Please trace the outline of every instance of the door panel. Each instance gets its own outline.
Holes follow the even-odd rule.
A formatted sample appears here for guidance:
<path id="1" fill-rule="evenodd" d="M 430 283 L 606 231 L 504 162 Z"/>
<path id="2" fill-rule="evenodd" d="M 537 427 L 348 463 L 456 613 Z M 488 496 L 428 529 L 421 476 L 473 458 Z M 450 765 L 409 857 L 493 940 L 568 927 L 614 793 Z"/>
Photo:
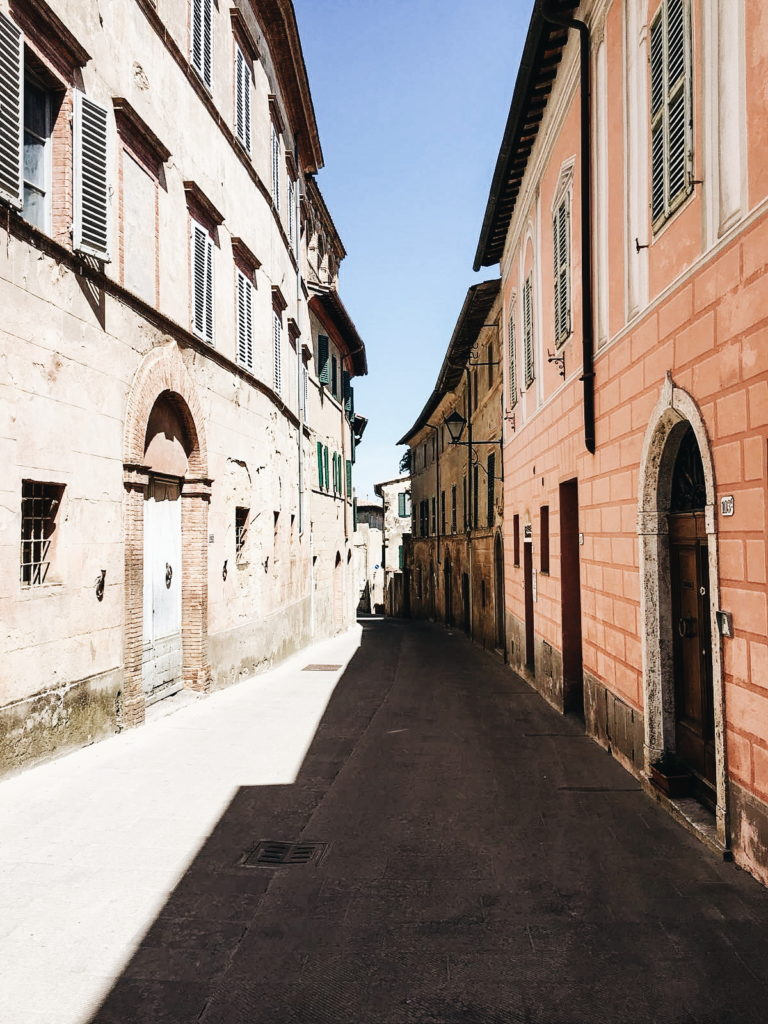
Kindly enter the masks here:
<path id="1" fill-rule="evenodd" d="M 181 606 L 182 554 L 180 483 L 176 480 L 151 477 L 144 506 L 144 626 L 143 665 L 142 669 L 144 688 L 148 703 L 166 696 L 182 688 Z"/>
<path id="2" fill-rule="evenodd" d="M 524 600 L 525 622 L 525 663 L 529 669 L 533 670 L 535 666 L 534 641 L 534 622 L 533 573 L 532 545 L 529 541 L 523 544 L 524 578 Z"/>

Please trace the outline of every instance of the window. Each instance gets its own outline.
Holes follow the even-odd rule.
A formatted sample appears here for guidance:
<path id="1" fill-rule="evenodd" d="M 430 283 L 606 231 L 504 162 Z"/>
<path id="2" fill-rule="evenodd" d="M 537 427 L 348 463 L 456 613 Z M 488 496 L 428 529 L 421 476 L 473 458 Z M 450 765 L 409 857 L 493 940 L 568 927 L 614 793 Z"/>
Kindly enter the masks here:
<path id="1" fill-rule="evenodd" d="M 249 521 L 249 508 L 241 507 L 236 507 L 235 514 L 235 541 L 236 563 L 245 563 L 245 550 Z"/>
<path id="2" fill-rule="evenodd" d="M 570 290 L 570 220 L 569 197 L 567 193 L 558 205 L 553 218 L 554 319 L 555 344 L 558 346 L 564 343 L 571 331 Z"/>
<path id="3" fill-rule="evenodd" d="M 309 408 L 308 397 L 309 393 L 308 384 L 309 377 L 307 365 L 302 366 L 302 400 L 303 418 L 305 422 L 308 420 Z"/>
<path id="4" fill-rule="evenodd" d="M 398 568 L 403 571 L 404 565 L 404 552 L 403 545 L 399 545 L 398 550 Z"/>
<path id="5" fill-rule="evenodd" d="M 48 578 L 51 564 L 53 538 L 56 528 L 56 520 L 64 489 L 61 485 L 31 481 L 22 481 L 21 534 L 21 555 L 20 576 L 22 585 L 27 586 L 41 585 L 50 582 Z"/>
<path id="6" fill-rule="evenodd" d="M 688 0 L 663 0 L 658 13 L 651 26 L 650 45 L 651 85 L 651 169 L 652 187 L 651 204 L 653 226 L 658 226 L 677 208 L 692 189 L 690 169 L 692 157 L 690 30 Z"/>
<path id="7" fill-rule="evenodd" d="M 523 349 L 525 389 L 529 388 L 535 378 L 533 329 L 532 294 L 532 281 L 530 276 L 526 279 L 523 289 Z"/>
<path id="8" fill-rule="evenodd" d="M 273 380 L 274 390 L 279 394 L 282 389 L 282 358 L 281 349 L 282 327 L 281 321 L 279 315 L 273 311 Z"/>
<path id="9" fill-rule="evenodd" d="M 494 380 L 495 365 L 493 348 L 490 344 L 486 349 L 486 356 L 488 376 L 487 380 L 489 390 L 492 388 Z"/>
<path id="10" fill-rule="evenodd" d="M 520 517 L 518 513 L 513 516 L 513 566 L 520 567 Z"/>
<path id="11" fill-rule="evenodd" d="M 351 419 L 354 414 L 354 390 L 351 381 L 351 375 L 346 370 L 342 370 L 342 393 L 344 408 L 348 419 Z"/>
<path id="12" fill-rule="evenodd" d="M 467 492 L 468 488 L 468 483 L 466 475 L 463 479 L 463 529 L 467 531 L 468 525 L 468 496 Z"/>
<path id="13" fill-rule="evenodd" d="M 191 35 L 191 59 L 192 65 L 205 84 L 210 88 L 212 77 L 212 31 L 213 25 L 212 12 L 213 0 L 192 0 Z"/>
<path id="14" fill-rule="evenodd" d="M 280 136 L 274 122 L 271 124 L 271 177 L 272 197 L 276 210 L 280 211 Z"/>
<path id="15" fill-rule="evenodd" d="M 330 384 L 330 366 L 329 343 L 329 338 L 324 335 L 318 335 L 317 360 L 317 373 L 319 382 L 324 385 Z"/>
<path id="16" fill-rule="evenodd" d="M 451 533 L 456 533 L 457 529 L 457 489 L 455 484 L 451 486 Z"/>
<path id="17" fill-rule="evenodd" d="M 236 136 L 247 152 L 251 151 L 251 85 L 252 81 L 250 64 L 239 45 L 235 43 L 235 126 Z"/>
<path id="18" fill-rule="evenodd" d="M 516 325 L 515 321 L 516 313 L 516 303 L 513 302 L 510 310 L 510 314 L 508 324 L 508 348 L 509 370 L 509 382 L 508 399 L 510 408 L 514 408 L 518 400 L 517 372 L 516 351 Z"/>
<path id="19" fill-rule="evenodd" d="M 192 289 L 193 293 L 192 324 L 194 333 L 208 343 L 212 343 L 214 335 L 213 310 L 213 242 L 208 230 L 193 220 L 192 225 Z"/>
<path id="20" fill-rule="evenodd" d="M 251 282 L 242 272 L 237 270 L 237 361 L 251 371 L 253 367 L 253 335 L 252 312 L 252 298 L 253 286 Z"/>
<path id="21" fill-rule="evenodd" d="M 320 490 L 324 489 L 324 470 L 323 447 L 322 442 L 318 441 L 316 444 L 318 471 L 318 486 Z"/>
<path id="22" fill-rule="evenodd" d="M 325 491 L 329 491 L 330 486 L 329 463 L 329 452 L 327 446 L 323 446 L 323 460 L 324 482 L 323 486 Z"/>
<path id="23" fill-rule="evenodd" d="M 444 536 L 446 532 L 446 497 L 444 489 L 440 496 L 440 511 L 441 533 Z"/>
<path id="24" fill-rule="evenodd" d="M 351 499 L 352 495 L 352 464 L 351 460 L 346 460 L 346 494 L 348 499 Z"/>
<path id="25" fill-rule="evenodd" d="M 336 355 L 331 355 L 331 392 L 334 397 L 338 399 L 338 361 Z"/>
<path id="26" fill-rule="evenodd" d="M 425 538 L 429 534 L 428 511 L 428 504 L 427 500 L 422 500 L 419 506 L 420 524 L 420 536 Z"/>
<path id="27" fill-rule="evenodd" d="M 549 542 L 550 538 L 549 533 L 549 505 L 543 505 L 540 510 L 540 524 L 541 538 L 540 543 L 541 547 L 540 562 L 540 569 L 542 573 L 548 574 L 550 570 L 550 559 L 549 552 L 550 546 Z"/>
<path id="28" fill-rule="evenodd" d="M 0 11 L 0 67 L 4 68 L 0 80 L 0 196 L 19 210 L 24 206 L 24 187 L 22 171 L 22 127 L 26 121 L 25 112 L 22 107 L 23 87 L 23 38 L 18 26 Z"/>
<path id="29" fill-rule="evenodd" d="M 495 504 L 495 452 L 488 455 L 487 466 L 487 524 L 489 528 L 492 528 L 494 522 Z"/>
<path id="30" fill-rule="evenodd" d="M 409 515 L 408 504 L 408 492 L 404 491 L 398 493 L 398 515 L 401 517 L 405 517 Z"/>
<path id="31" fill-rule="evenodd" d="M 288 208 L 288 237 L 291 248 L 295 250 L 296 244 L 296 182 L 289 174 L 288 179 L 288 192 L 287 196 Z"/>
<path id="32" fill-rule="evenodd" d="M 50 98 L 48 92 L 27 77 L 24 82 L 23 167 L 23 205 L 22 216 L 30 223 L 44 231 L 50 230 L 50 137 L 51 129 Z"/>
<path id="33" fill-rule="evenodd" d="M 471 526 L 475 529 L 479 527 L 479 465 L 473 465 L 472 485 L 473 489 L 472 514 L 472 521 Z"/>
<path id="34" fill-rule="evenodd" d="M 431 499 L 431 531 L 432 535 L 437 535 L 437 499 L 435 495 Z"/>

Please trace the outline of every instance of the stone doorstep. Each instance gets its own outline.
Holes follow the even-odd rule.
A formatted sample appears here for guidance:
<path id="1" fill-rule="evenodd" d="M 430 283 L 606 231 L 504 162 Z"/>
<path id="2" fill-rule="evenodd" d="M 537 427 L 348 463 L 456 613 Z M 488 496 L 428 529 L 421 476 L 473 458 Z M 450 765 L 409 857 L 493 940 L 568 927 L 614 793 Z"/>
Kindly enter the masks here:
<path id="1" fill-rule="evenodd" d="M 731 861 L 733 857 L 731 850 L 722 843 L 717 833 L 714 815 L 709 812 L 693 797 L 672 799 L 660 790 L 648 779 L 640 777 L 640 782 L 645 792 L 659 802 L 670 815 L 688 831 L 703 843 L 714 853 L 726 861 Z"/>
<path id="2" fill-rule="evenodd" d="M 147 706 L 145 714 L 145 724 L 153 722 L 175 713 L 189 706 L 203 697 L 202 693 L 183 688 L 174 694 L 156 701 Z"/>

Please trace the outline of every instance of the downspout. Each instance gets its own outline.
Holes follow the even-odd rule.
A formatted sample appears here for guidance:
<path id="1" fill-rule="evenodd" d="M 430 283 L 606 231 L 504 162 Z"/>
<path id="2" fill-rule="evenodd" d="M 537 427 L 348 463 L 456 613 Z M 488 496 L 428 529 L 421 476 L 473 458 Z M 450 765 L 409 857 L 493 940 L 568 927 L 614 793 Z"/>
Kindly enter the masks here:
<path id="1" fill-rule="evenodd" d="M 582 270 L 581 281 L 582 303 L 582 366 L 584 430 L 584 441 L 586 449 L 591 453 L 595 452 L 594 360 L 592 270 L 593 255 L 592 250 L 593 225 L 592 220 L 592 196 L 590 78 L 590 34 L 586 22 L 549 11 L 544 6 L 541 17 L 547 22 L 578 31 L 580 38 L 580 105 L 581 127 L 580 151 Z"/>
<path id="2" fill-rule="evenodd" d="M 467 539 L 469 579 L 468 596 L 468 606 L 469 636 L 473 639 L 473 559 L 472 530 L 477 527 L 474 518 L 474 495 L 472 466 L 473 440 L 472 413 L 472 379 L 470 367 L 465 366 L 466 379 L 467 383 L 466 392 L 466 412 L 468 435 L 467 460 L 467 498 L 468 508 L 465 512 L 467 516 Z"/>

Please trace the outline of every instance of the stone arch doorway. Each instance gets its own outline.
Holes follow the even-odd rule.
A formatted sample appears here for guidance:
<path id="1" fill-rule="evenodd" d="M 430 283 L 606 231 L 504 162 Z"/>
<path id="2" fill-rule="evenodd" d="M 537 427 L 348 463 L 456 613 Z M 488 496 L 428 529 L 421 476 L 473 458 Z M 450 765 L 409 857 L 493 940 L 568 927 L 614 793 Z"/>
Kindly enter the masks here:
<path id="1" fill-rule="evenodd" d="M 715 619 L 719 598 L 714 469 L 706 428 L 698 407 L 690 395 L 674 385 L 669 375 L 646 432 L 640 466 L 638 528 L 640 537 L 641 619 L 643 630 L 643 682 L 645 713 L 645 769 L 664 752 L 676 752 L 695 774 L 697 794 L 714 809 L 719 839 L 726 842 L 726 774 L 724 732 L 724 701 L 721 640 Z"/>
<path id="2" fill-rule="evenodd" d="M 193 385 L 175 343 L 150 352 L 138 369 L 128 400 L 124 440 L 124 531 L 125 551 L 124 720 L 129 726 L 143 721 L 147 704 L 182 687 L 203 692 L 210 687 L 210 672 L 207 655 L 207 533 L 210 484 L 202 415 Z"/>
<path id="3" fill-rule="evenodd" d="M 505 651 L 505 604 L 503 543 L 501 533 L 497 531 L 494 542 L 494 586 L 495 608 L 495 639 L 497 649 Z"/>

